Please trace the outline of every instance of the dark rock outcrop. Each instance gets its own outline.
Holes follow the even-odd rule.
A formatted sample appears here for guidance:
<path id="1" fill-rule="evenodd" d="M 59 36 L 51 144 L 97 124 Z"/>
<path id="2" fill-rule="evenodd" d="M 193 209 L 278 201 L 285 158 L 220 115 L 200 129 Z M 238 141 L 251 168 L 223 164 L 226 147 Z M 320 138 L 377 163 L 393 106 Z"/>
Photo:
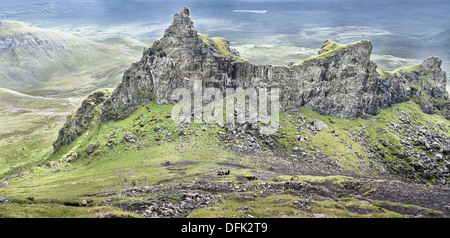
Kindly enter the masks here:
<path id="1" fill-rule="evenodd" d="M 90 95 L 87 99 L 85 99 L 75 113 L 67 117 L 66 122 L 63 127 L 59 131 L 57 140 L 53 143 L 54 151 L 58 151 L 62 146 L 69 145 L 90 128 L 93 128 L 100 120 L 101 110 L 99 106 L 105 101 L 108 96 L 108 92 L 104 90 L 99 90 Z M 92 152 L 94 148 L 91 148 Z"/>

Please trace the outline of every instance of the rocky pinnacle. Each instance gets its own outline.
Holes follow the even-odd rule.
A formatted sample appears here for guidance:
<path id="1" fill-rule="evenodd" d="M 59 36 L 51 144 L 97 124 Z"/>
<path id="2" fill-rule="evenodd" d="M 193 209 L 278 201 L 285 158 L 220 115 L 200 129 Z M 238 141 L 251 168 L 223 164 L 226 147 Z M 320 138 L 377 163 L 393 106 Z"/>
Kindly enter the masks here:
<path id="1" fill-rule="evenodd" d="M 198 33 L 191 18 L 190 9 L 186 7 L 180 12 L 175 14 L 173 22 L 166 30 L 163 36 L 144 50 L 141 60 L 133 64 L 124 74 L 122 82 L 100 107 L 102 112 L 101 121 L 118 120 L 125 118 L 145 102 L 154 101 L 160 104 L 169 104 L 177 102 L 171 98 L 173 90 L 180 88 L 192 88 L 194 80 L 201 80 L 203 88 L 220 88 L 224 93 L 227 88 L 276 88 L 280 89 L 280 111 L 301 107 L 307 107 L 321 114 L 351 119 L 366 115 L 376 115 L 382 110 L 394 104 L 403 102 L 416 98 L 426 113 L 434 113 L 438 111 L 445 112 L 445 117 L 450 118 L 448 95 L 446 88 L 446 73 L 440 69 L 441 60 L 435 56 L 425 59 L 421 65 L 389 72 L 380 70 L 375 63 L 371 61 L 372 43 L 367 40 L 345 45 L 327 40 L 317 55 L 303 61 L 286 66 L 260 65 L 253 64 L 240 58 L 238 52 L 230 47 L 229 40 L 217 37 L 210 37 Z"/>

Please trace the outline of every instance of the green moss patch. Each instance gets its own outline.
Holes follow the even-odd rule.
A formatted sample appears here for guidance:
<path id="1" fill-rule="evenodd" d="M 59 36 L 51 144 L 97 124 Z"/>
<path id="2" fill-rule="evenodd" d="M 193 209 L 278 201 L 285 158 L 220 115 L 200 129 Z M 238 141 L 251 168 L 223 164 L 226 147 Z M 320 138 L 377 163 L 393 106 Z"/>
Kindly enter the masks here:
<path id="1" fill-rule="evenodd" d="M 334 56 L 336 53 L 341 51 L 349 47 L 353 47 L 354 46 L 362 43 L 366 41 L 360 41 L 350 44 L 347 45 L 341 44 L 328 40 L 325 44 L 323 48 L 320 50 L 318 55 L 310 57 L 298 63 L 293 64 L 292 66 L 299 66 L 315 61 L 319 60 L 323 60 Z"/>
<path id="2" fill-rule="evenodd" d="M 216 47 L 219 54 L 220 54 L 224 56 L 230 56 L 231 54 L 229 50 L 228 51 L 227 43 L 226 39 L 219 37 L 212 37 L 214 38 L 210 38 Z"/>
<path id="3" fill-rule="evenodd" d="M 319 52 L 319 54 L 323 54 L 332 51 L 338 51 L 346 46 L 343 44 L 337 43 L 333 41 L 329 40 L 327 40 L 324 44 Z"/>
<path id="4" fill-rule="evenodd" d="M 207 35 L 199 33 L 198 34 L 198 35 L 202 40 L 204 42 L 207 44 L 211 44 L 210 39 Z"/>

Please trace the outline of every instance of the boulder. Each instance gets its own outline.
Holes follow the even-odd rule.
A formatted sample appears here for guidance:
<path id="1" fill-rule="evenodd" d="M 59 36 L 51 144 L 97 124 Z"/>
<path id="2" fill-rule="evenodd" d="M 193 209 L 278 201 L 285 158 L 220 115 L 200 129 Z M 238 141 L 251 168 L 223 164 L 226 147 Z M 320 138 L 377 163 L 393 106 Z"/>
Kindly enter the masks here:
<path id="1" fill-rule="evenodd" d="M 325 129 L 329 129 L 328 125 L 323 122 L 323 121 L 318 120 L 314 120 L 314 122 L 313 122 L 315 130 L 320 131 Z"/>
<path id="2" fill-rule="evenodd" d="M 441 145 L 437 142 L 433 142 L 430 146 L 431 148 L 437 150 L 441 148 Z"/>
<path id="3" fill-rule="evenodd" d="M 123 139 L 127 142 L 135 143 L 135 135 L 129 132 L 125 132 L 127 133 L 124 133 Z"/>
<path id="4" fill-rule="evenodd" d="M 95 149 L 97 146 L 96 144 L 90 143 L 89 143 L 86 148 L 86 153 L 89 154 L 93 153 Z"/>

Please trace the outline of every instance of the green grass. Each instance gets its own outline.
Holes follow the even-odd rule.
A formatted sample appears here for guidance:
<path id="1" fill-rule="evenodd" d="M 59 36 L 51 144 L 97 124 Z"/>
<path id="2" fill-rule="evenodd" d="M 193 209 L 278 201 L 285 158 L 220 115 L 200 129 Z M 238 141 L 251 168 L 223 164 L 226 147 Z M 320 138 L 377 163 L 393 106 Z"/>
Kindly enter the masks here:
<path id="1" fill-rule="evenodd" d="M 69 198 L 97 192 L 107 189 L 121 189 L 125 186 L 131 186 L 131 181 L 136 181 L 140 185 L 155 185 L 162 181 L 181 178 L 186 179 L 200 175 L 211 166 L 208 162 L 221 161 L 227 157 L 227 153 L 221 149 L 216 138 L 206 138 L 207 133 L 199 129 L 199 125 L 187 129 L 186 133 L 192 130 L 196 130 L 199 136 L 191 136 L 188 142 L 177 134 L 175 124 L 167 121 L 171 111 L 171 105 L 160 106 L 152 102 L 141 107 L 134 113 L 122 121 L 98 124 L 78 138 L 70 145 L 62 148 L 60 152 L 51 155 L 45 161 L 41 161 L 39 166 L 33 163 L 21 170 L 24 176 L 19 179 L 9 180 L 10 187 L 5 191 L 5 195 L 16 197 L 33 196 L 39 198 Z M 167 161 L 176 162 L 185 160 L 199 163 L 186 166 L 181 174 L 169 171 L 161 164 Z M 135 134 L 137 138 L 137 143 L 124 142 L 123 134 L 128 132 Z M 86 148 L 89 143 L 98 145 L 93 154 L 86 154 Z M 140 143 L 147 143 L 144 149 L 134 147 Z M 78 157 L 74 158 L 69 162 L 64 162 L 73 155 L 78 152 Z M 44 166 L 48 161 L 55 163 L 53 167 Z M 145 118 L 148 123 L 141 126 L 142 121 L 138 118 Z M 107 146 L 109 141 L 117 144 L 112 148 Z M 178 151 L 178 147 L 183 147 L 183 152 Z M 171 132 L 170 136 L 166 135 L 167 129 Z M 154 127 L 159 127 L 160 131 L 155 131 Z M 151 113 L 146 108 L 147 106 L 151 108 Z M 159 141 L 166 141 L 159 146 Z M 168 143 L 169 139 L 174 140 Z M 25 195 L 23 191 L 28 191 Z"/>
<path id="2" fill-rule="evenodd" d="M 282 145 L 288 148 L 298 147 L 303 148 L 311 153 L 316 153 L 307 149 L 312 146 L 321 153 L 330 157 L 332 161 L 337 162 L 341 167 L 362 175 L 368 175 L 374 172 L 374 168 L 368 165 L 371 164 L 367 149 L 374 148 L 380 148 L 380 151 L 387 151 L 383 160 L 392 161 L 399 161 L 398 156 L 405 146 L 399 142 L 403 139 L 397 131 L 389 128 L 391 123 L 400 124 L 399 117 L 403 116 L 399 111 L 409 112 L 412 118 L 420 125 L 439 129 L 439 125 L 448 125 L 448 121 L 444 117 L 437 114 L 428 115 L 422 112 L 420 105 L 411 100 L 407 102 L 394 105 L 382 111 L 377 115 L 367 119 L 358 118 L 353 120 L 348 120 L 343 118 L 321 115 L 307 108 L 300 108 L 300 112 L 310 121 L 317 119 L 323 121 L 329 126 L 329 130 L 323 130 L 314 134 L 309 132 L 301 133 L 300 136 L 309 140 L 301 142 L 296 139 L 295 128 L 296 124 L 293 122 L 289 122 L 288 112 L 283 113 L 280 118 L 280 122 L 282 129 L 279 134 L 285 132 L 284 136 L 279 139 Z M 357 134 L 361 133 L 365 134 L 367 147 L 364 147 L 360 142 L 356 141 L 357 136 L 351 133 Z M 385 146 L 379 141 L 388 141 L 390 146 Z M 445 134 L 450 136 L 450 132 L 440 131 Z M 410 168 L 409 163 L 405 163 L 406 168 Z M 336 123 L 330 123 L 330 118 Z M 334 133 L 330 132 L 334 129 Z"/>
<path id="3" fill-rule="evenodd" d="M 409 216 L 397 213 L 381 207 L 383 203 L 379 201 L 374 201 L 363 198 L 359 196 L 344 196 L 336 200 L 321 197 L 309 198 L 310 204 L 308 207 L 302 209 L 295 202 L 306 199 L 306 197 L 292 195 L 286 190 L 287 193 L 279 195 L 264 196 L 258 191 L 250 191 L 245 194 L 231 196 L 224 199 L 222 203 L 219 203 L 211 207 L 195 209 L 189 216 L 189 218 L 281 218 L 305 218 L 318 217 L 333 218 L 337 217 L 344 218 L 404 218 Z M 410 206 L 406 204 L 398 204 L 398 206 Z M 424 208 L 413 206 L 418 209 L 424 209 Z"/>
<path id="4" fill-rule="evenodd" d="M 383 78 L 387 78 L 393 75 L 394 74 L 390 71 L 386 71 L 379 68 L 376 69 L 376 70 L 379 75 Z"/>
<path id="5" fill-rule="evenodd" d="M 420 64 L 418 64 L 413 66 L 403 67 L 399 68 L 393 71 L 388 71 L 377 68 L 376 70 L 379 75 L 383 78 L 387 78 L 394 75 L 401 75 L 401 73 L 408 74 L 410 73 L 423 71 L 422 65 Z"/>
<path id="6" fill-rule="evenodd" d="M 419 210 L 425 213 L 434 213 L 439 214 L 443 212 L 432 209 L 422 207 L 414 205 L 401 203 L 396 202 L 382 201 L 377 201 L 379 200 L 375 201 L 374 200 L 373 204 L 378 207 L 387 207 L 385 206 L 391 207 L 395 207 L 402 208 L 408 210 Z"/>
<path id="7" fill-rule="evenodd" d="M 198 35 L 202 40 L 204 42 L 207 44 L 211 44 L 210 39 L 207 35 L 199 33 L 198 34 Z"/>
<path id="8" fill-rule="evenodd" d="M 252 217 L 259 218 L 269 218 L 292 217 L 306 217 L 307 213 L 300 210 L 292 209 L 293 203 L 297 197 L 288 194 L 282 195 L 276 195 L 265 197 L 257 196 L 257 192 L 254 192 L 255 196 L 238 195 L 225 199 L 223 203 L 220 203 L 208 208 L 202 208 L 194 210 L 188 217 L 191 218 L 216 218 L 220 217 L 227 218 L 248 218 Z"/>
<path id="9" fill-rule="evenodd" d="M 320 201 L 315 201 L 316 205 L 310 209 L 313 213 L 322 214 L 329 218 L 339 217 L 344 218 L 403 218 L 407 217 L 407 216 L 391 211 L 379 207 L 372 201 L 368 201 L 361 199 L 357 199 L 348 197 L 341 198 L 337 201 L 329 199 Z M 356 208 L 361 211 L 362 210 L 364 212 L 357 212 L 350 208 Z"/>
<path id="10" fill-rule="evenodd" d="M 294 64 L 291 66 L 299 66 L 307 64 L 314 61 L 323 60 L 331 57 L 335 55 L 336 53 L 345 49 L 356 45 L 365 42 L 364 40 L 360 41 L 350 44 L 347 45 L 341 44 L 328 40 L 324 45 L 324 46 L 325 47 L 320 50 L 318 55 L 312 56 L 300 62 Z"/>
<path id="11" fill-rule="evenodd" d="M 346 46 L 343 44 L 337 43 L 333 41 L 329 40 L 327 40 L 324 44 L 319 52 L 319 54 L 328 53 L 326 52 L 334 51 L 338 51 L 344 48 Z"/>
<path id="12" fill-rule="evenodd" d="M 15 203 L 3 204 L 0 207 L 0 213 L 4 215 L 0 216 L 3 218 L 82 218 L 103 217 L 107 214 L 110 215 L 114 215 L 120 217 L 139 217 L 138 215 L 128 212 L 123 211 L 118 208 L 101 206 L 95 207 L 80 207 L 68 206 L 50 202 L 44 203 L 25 204 Z"/>
<path id="13" fill-rule="evenodd" d="M 219 37 L 213 37 L 211 38 L 204 34 L 198 33 L 198 35 L 203 42 L 209 45 L 215 46 L 217 50 L 218 53 L 223 56 L 230 56 L 232 55 L 227 45 L 228 43 L 226 39 Z M 241 62 L 248 62 L 247 60 L 237 56 L 233 55 L 233 58 Z"/>
<path id="14" fill-rule="evenodd" d="M 320 184 L 330 182 L 339 186 L 343 187 L 348 185 L 349 184 L 359 184 L 360 182 L 352 177 L 348 176 L 341 176 L 337 175 L 323 176 L 301 175 L 291 176 L 285 175 L 287 176 L 281 176 L 276 178 L 275 181 L 280 182 L 299 182 L 311 184 Z"/>
<path id="15" fill-rule="evenodd" d="M 61 128 L 65 120 L 69 110 L 74 110 L 78 106 L 79 100 L 74 98 L 72 100 L 59 98 L 34 97 L 7 89 L 0 89 L 0 108 L 4 108 L 0 113 L 0 126 L 2 129 L 0 132 L 0 146 L 2 149 L 0 152 L 0 174 L 5 173 L 18 166 L 25 165 L 29 162 L 41 159 L 49 155 L 52 151 L 52 142 L 56 139 L 59 128 Z"/>
<path id="16" fill-rule="evenodd" d="M 307 108 L 300 108 L 300 112 L 310 121 L 317 119 L 323 121 L 329 126 L 329 130 L 323 130 L 315 134 L 308 132 L 300 135 L 304 138 L 308 138 L 308 141 L 299 142 L 296 138 L 295 131 L 296 124 L 292 122 L 289 122 L 289 118 L 286 116 L 286 112 L 280 119 L 280 123 L 282 127 L 280 133 L 285 132 L 285 138 L 280 139 L 281 143 L 286 147 L 296 147 L 306 148 L 308 152 L 311 145 L 322 153 L 330 156 L 333 160 L 337 160 L 342 167 L 355 171 L 364 172 L 359 170 L 360 159 L 354 151 L 364 155 L 363 149 L 360 144 L 354 141 L 349 137 L 350 133 L 346 128 L 352 128 L 354 129 L 362 127 L 362 123 L 366 123 L 363 119 L 349 120 L 337 117 L 333 117 L 321 115 Z M 332 118 L 336 122 L 335 124 L 329 123 L 329 118 Z M 331 130 L 335 130 L 335 133 L 331 133 Z"/>
<path id="17" fill-rule="evenodd" d="M 222 141 L 216 136 L 218 130 L 225 130 L 216 126 L 212 128 L 208 126 L 206 131 L 202 130 L 203 124 L 195 124 L 185 129 L 185 135 L 178 135 L 178 127 L 170 119 L 172 105 L 161 105 L 151 102 L 145 104 L 124 120 L 98 123 L 68 146 L 63 147 L 60 152 L 50 155 L 50 150 L 44 151 L 36 159 L 24 158 L 15 164 L 11 164 L 1 161 L 3 176 L 10 176 L 8 180 L 9 188 L 0 188 L 1 195 L 17 201 L 27 201 L 30 196 L 34 198 L 32 202 L 21 202 L 21 204 L 8 204 L 2 208 L 11 212 L 2 212 L 7 217 L 91 217 L 99 214 L 122 213 L 112 208 L 104 208 L 100 206 L 104 198 L 95 198 L 92 207 L 72 207 L 64 203 L 78 203 L 88 194 L 116 191 L 135 186 L 153 186 L 186 183 L 203 178 L 211 178 L 219 170 L 225 170 L 230 168 L 220 162 L 234 163 L 250 167 L 232 167 L 233 176 L 218 178 L 215 182 L 231 182 L 242 184 L 238 177 L 255 176 L 263 172 L 270 162 L 270 153 L 264 158 L 269 161 L 249 155 L 237 155 L 233 152 L 225 149 Z M 301 134 L 302 137 L 308 137 L 308 141 L 296 141 L 295 124 L 289 120 L 289 112 L 282 113 L 280 117 L 282 129 L 279 133 L 285 132 L 280 141 L 281 145 L 290 148 L 297 146 L 303 148 L 309 153 L 315 153 L 307 148 L 312 146 L 339 163 L 342 167 L 363 175 L 372 171 L 370 167 L 361 167 L 362 161 L 369 162 L 368 154 L 361 144 L 351 138 L 351 131 L 364 131 L 367 135 L 369 146 L 375 146 L 379 139 L 388 140 L 392 146 L 378 145 L 388 152 L 384 160 L 399 160 L 395 155 L 399 151 L 394 145 L 400 145 L 400 137 L 396 131 L 387 128 L 386 123 L 397 122 L 401 111 L 410 112 L 411 116 L 419 122 L 429 125 L 435 125 L 448 122 L 442 116 L 424 114 L 416 103 L 409 101 L 384 110 L 380 114 L 369 119 L 346 120 L 342 118 L 323 116 L 307 108 L 297 109 L 309 120 L 323 120 L 330 128 L 316 133 Z M 314 200 L 315 204 L 308 213 L 300 209 L 293 209 L 294 201 L 303 198 L 295 197 L 288 190 L 284 194 L 269 196 L 261 196 L 261 191 L 248 191 L 252 198 L 244 199 L 245 194 L 236 194 L 211 207 L 195 210 L 189 217 L 311 217 L 314 212 L 329 217 L 403 217 L 397 213 L 381 212 L 375 203 L 366 204 L 349 198 L 340 201 L 330 200 Z M 271 182 L 275 183 L 298 182 L 315 185 L 331 183 L 342 187 L 359 184 L 359 180 L 349 176 L 281 176 Z M 136 135 L 136 143 L 125 142 L 123 136 L 126 132 Z M 85 151 L 89 144 L 95 144 L 96 148 L 90 155 Z M 356 207 L 370 212 L 366 214 L 359 214 L 351 211 Z M 172 166 L 164 165 L 169 160 Z M 241 207 L 251 207 L 250 211 Z M 330 124 L 329 118 L 336 122 Z"/>
<path id="18" fill-rule="evenodd" d="M 405 73 L 409 73 L 423 71 L 422 64 L 417 64 L 417 65 L 406 67 L 404 67 L 394 70 L 393 73 L 394 74 L 402 72 Z"/>

